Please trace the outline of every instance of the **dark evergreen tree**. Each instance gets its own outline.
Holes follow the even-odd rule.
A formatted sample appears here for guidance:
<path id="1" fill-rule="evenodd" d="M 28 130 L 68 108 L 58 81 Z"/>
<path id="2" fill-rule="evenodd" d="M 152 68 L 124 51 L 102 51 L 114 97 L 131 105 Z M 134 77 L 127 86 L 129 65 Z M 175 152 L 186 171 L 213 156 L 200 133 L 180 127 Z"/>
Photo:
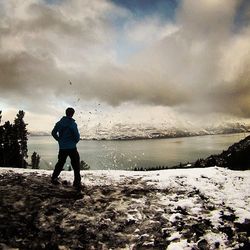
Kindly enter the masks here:
<path id="1" fill-rule="evenodd" d="M 2 112 L 0 109 L 0 166 L 3 166 L 3 150 L 4 152 L 3 148 L 4 150 L 3 145 L 4 145 L 3 142 L 3 126 L 1 124 Z"/>
<path id="2" fill-rule="evenodd" d="M 12 124 L 8 121 L 2 126 L 3 131 L 2 140 L 2 148 L 3 152 L 2 157 L 2 162 L 3 162 L 2 166 L 7 167 L 11 167 L 11 159 L 13 158 L 12 155 L 14 150 L 13 143 L 13 139 L 14 137 L 13 132 L 13 128 Z"/>
<path id="3" fill-rule="evenodd" d="M 82 160 L 80 163 L 80 170 L 89 170 L 90 168 L 90 167 L 86 162 Z"/>
<path id="4" fill-rule="evenodd" d="M 34 151 L 31 157 L 31 163 L 32 169 L 39 169 L 40 157 L 40 155 L 35 152 Z"/>
<path id="5" fill-rule="evenodd" d="M 16 139 L 15 143 L 18 143 L 18 147 L 16 144 L 15 150 L 16 149 L 18 148 L 19 152 L 16 151 L 15 153 L 18 157 L 18 161 L 16 165 L 25 168 L 27 167 L 27 163 L 24 159 L 28 157 L 27 152 L 28 152 L 27 145 L 28 138 L 27 137 L 28 133 L 26 128 L 27 124 L 25 123 L 23 117 L 24 119 L 25 112 L 21 110 L 20 110 L 15 118 L 13 127 L 15 139 Z"/>
<path id="6" fill-rule="evenodd" d="M 24 112 L 20 110 L 14 121 L 14 124 L 12 124 L 8 121 L 4 123 L 5 124 L 0 126 L 0 166 L 9 167 L 26 167 L 27 163 L 25 160 L 28 151 L 27 146 L 27 130 L 26 128 L 27 124 L 25 124 L 23 119 L 24 117 Z M 0 111 L 0 122 L 2 117 Z"/>

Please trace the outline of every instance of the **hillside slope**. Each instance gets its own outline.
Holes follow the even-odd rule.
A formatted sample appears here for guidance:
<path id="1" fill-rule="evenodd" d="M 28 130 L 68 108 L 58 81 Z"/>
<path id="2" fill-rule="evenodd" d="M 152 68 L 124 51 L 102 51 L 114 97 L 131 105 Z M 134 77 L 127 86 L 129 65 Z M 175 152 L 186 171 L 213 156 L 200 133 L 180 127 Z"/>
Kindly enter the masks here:
<path id="1" fill-rule="evenodd" d="M 243 170 L 250 169 L 250 136 L 247 136 L 247 137 L 240 141 L 234 144 L 220 154 L 218 155 L 212 155 L 209 157 L 205 159 L 201 159 L 197 161 L 194 165 L 194 167 L 201 167 L 218 166 L 236 170 Z"/>
<path id="2" fill-rule="evenodd" d="M 0 242 L 3 249 L 9 247 L 21 249 L 170 249 L 249 249 L 250 223 L 250 171 L 233 171 L 223 168 L 212 167 L 204 169 L 181 169 L 146 172 L 116 171 L 91 171 L 81 172 L 84 184 L 83 197 L 78 195 L 71 187 L 72 173 L 66 171 L 62 173 L 63 184 L 59 186 L 54 186 L 50 184 L 51 171 L 39 170 L 8 169 L 0 168 Z"/>

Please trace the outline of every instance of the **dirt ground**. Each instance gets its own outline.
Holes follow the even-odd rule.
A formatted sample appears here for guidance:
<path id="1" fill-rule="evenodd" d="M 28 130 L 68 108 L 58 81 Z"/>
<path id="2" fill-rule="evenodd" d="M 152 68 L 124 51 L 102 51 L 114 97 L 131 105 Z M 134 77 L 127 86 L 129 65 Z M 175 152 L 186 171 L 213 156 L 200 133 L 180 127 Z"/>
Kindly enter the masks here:
<path id="1" fill-rule="evenodd" d="M 234 249 L 240 245 L 239 249 L 250 249 L 249 241 L 250 231 L 250 222 L 240 223 L 235 222 L 236 218 L 232 209 L 224 206 L 215 205 L 205 196 L 195 189 L 191 191 L 181 185 L 177 190 L 169 189 L 157 189 L 153 184 L 149 185 L 140 178 L 126 179 L 111 186 L 102 185 L 96 186 L 84 186 L 80 196 L 72 187 L 70 183 L 65 181 L 59 186 L 51 185 L 49 175 L 39 175 L 32 173 L 24 175 L 12 172 L 0 174 L 0 249 L 108 249 L 166 249 L 171 243 L 186 240 L 191 249 Z M 197 215 L 180 207 L 167 206 L 162 200 L 165 196 L 170 200 L 179 199 L 184 196 L 192 199 L 202 212 Z M 214 226 L 207 216 L 214 209 L 221 210 L 220 226 Z M 204 235 L 209 234 L 219 235 L 225 241 L 214 240 L 208 241 Z"/>

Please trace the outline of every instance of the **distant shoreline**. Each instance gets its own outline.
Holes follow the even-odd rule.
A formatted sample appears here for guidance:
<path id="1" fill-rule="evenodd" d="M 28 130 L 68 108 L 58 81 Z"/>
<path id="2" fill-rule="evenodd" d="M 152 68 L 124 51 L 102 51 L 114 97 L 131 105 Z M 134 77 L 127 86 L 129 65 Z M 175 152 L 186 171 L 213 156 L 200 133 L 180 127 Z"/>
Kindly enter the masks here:
<path id="1" fill-rule="evenodd" d="M 104 138 L 106 137 L 100 138 L 94 138 L 96 137 L 90 138 L 82 138 L 79 140 L 86 141 L 135 141 L 148 140 L 167 139 L 183 138 L 190 137 L 212 136 L 215 135 L 224 135 L 241 134 L 245 133 L 247 137 L 247 134 L 250 134 L 250 130 L 248 131 L 229 132 L 221 133 L 212 133 L 196 134 L 176 135 L 177 136 L 171 135 L 162 135 L 154 137 L 139 136 L 137 137 L 129 137 L 127 136 L 115 138 Z M 34 134 L 30 133 L 29 136 L 30 137 L 41 137 L 52 136 L 49 134 Z"/>

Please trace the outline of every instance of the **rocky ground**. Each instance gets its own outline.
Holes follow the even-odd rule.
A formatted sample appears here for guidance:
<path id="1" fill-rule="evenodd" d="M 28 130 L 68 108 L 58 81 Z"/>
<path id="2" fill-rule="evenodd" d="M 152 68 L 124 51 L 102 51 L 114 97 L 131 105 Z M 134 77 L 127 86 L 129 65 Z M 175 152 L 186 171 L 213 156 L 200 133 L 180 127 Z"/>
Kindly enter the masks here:
<path id="1" fill-rule="evenodd" d="M 172 180 L 174 184 L 159 188 L 153 181 L 146 181 L 141 175 L 135 175 L 131 178 L 125 176 L 121 180 L 110 183 L 98 185 L 93 184 L 84 186 L 81 196 L 76 193 L 68 181 L 64 181 L 59 187 L 51 185 L 49 175 L 32 172 L 24 174 L 11 171 L 0 172 L 0 249 L 117 249 L 203 249 L 250 249 L 249 239 L 250 233 L 250 222 L 247 218 L 243 221 L 238 220 L 234 209 L 223 202 L 216 201 L 196 187 L 188 184 L 185 176 L 177 175 Z M 223 190 L 223 184 L 212 180 L 206 176 L 201 176 L 203 183 L 210 183 L 219 190 Z M 96 179 L 95 175 L 89 173 L 88 178 Z"/>

